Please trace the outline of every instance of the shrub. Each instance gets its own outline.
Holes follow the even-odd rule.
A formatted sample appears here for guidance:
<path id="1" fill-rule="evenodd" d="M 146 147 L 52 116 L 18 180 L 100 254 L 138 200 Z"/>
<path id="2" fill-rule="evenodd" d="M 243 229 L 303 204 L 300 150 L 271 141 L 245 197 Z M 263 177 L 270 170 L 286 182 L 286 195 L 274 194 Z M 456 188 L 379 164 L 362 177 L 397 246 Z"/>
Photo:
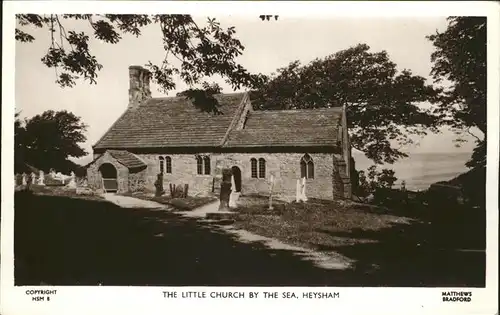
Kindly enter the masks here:
<path id="1" fill-rule="evenodd" d="M 376 166 L 372 165 L 368 170 L 367 174 L 363 171 L 359 171 L 358 176 L 359 180 L 359 184 L 357 187 L 356 195 L 366 200 L 367 197 L 371 195 L 373 196 L 373 202 L 379 204 L 384 204 L 391 196 L 394 197 L 394 193 L 392 188 L 397 178 L 394 176 L 395 172 L 389 169 L 383 169 L 378 171 Z"/>

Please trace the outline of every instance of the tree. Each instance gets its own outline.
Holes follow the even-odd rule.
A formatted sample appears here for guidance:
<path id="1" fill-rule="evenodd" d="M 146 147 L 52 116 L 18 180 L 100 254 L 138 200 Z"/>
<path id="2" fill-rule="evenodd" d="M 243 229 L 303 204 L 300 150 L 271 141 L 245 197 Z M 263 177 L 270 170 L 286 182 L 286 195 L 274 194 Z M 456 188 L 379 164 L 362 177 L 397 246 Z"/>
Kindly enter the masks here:
<path id="1" fill-rule="evenodd" d="M 23 124 L 18 118 L 15 123 L 15 146 L 16 164 L 21 165 L 25 163 L 46 171 L 53 168 L 66 173 L 70 171 L 75 171 L 75 164 L 67 159 L 70 157 L 81 157 L 86 155 L 86 151 L 78 145 L 86 140 L 84 133 L 86 130 L 86 125 L 80 121 L 80 118 L 69 112 L 65 111 L 54 111 L 50 110 L 26 120 Z"/>
<path id="2" fill-rule="evenodd" d="M 25 29 L 29 26 L 46 29 L 51 39 L 51 44 L 42 60 L 45 65 L 56 70 L 57 84 L 63 87 L 71 87 L 75 85 L 77 79 L 82 78 L 95 85 L 99 70 L 104 67 L 92 53 L 89 42 L 90 36 L 105 43 L 117 44 L 126 33 L 137 37 L 141 35 L 141 30 L 148 25 L 157 25 L 161 31 L 162 37 L 159 41 L 165 52 L 164 60 L 158 65 L 150 62 L 146 65 L 152 73 L 152 80 L 157 83 L 164 92 L 175 89 L 174 76 L 178 76 L 186 83 L 191 86 L 202 82 L 204 77 L 216 75 L 222 76 L 235 90 L 244 86 L 249 87 L 262 81 L 262 76 L 250 74 L 245 68 L 235 62 L 236 58 L 242 54 L 244 47 L 235 36 L 235 27 L 230 27 L 224 30 L 214 18 L 208 18 L 206 26 L 199 26 L 190 15 L 115 15 L 111 14 L 101 15 L 54 14 L 48 15 L 18 14 L 17 19 L 18 27 L 15 31 L 15 39 L 22 42 L 32 42 L 36 39 Z M 65 25 L 66 20 L 79 20 L 91 26 L 92 34 L 69 29 Z M 175 66 L 172 59 L 181 65 Z"/>
<path id="3" fill-rule="evenodd" d="M 372 202 L 378 204 L 382 204 L 387 202 L 394 193 L 392 191 L 394 184 L 398 179 L 394 176 L 395 172 L 392 170 L 384 168 L 379 171 L 376 165 L 373 165 L 368 168 L 368 172 L 366 175 L 364 171 L 359 171 L 359 185 L 355 192 L 357 196 L 366 199 L 370 195 L 374 196 Z"/>
<path id="4" fill-rule="evenodd" d="M 455 128 L 472 134 L 476 139 L 477 145 L 467 166 L 472 167 L 486 164 L 486 80 L 486 34 L 487 30 L 486 17 L 449 17 L 447 29 L 443 32 L 436 31 L 436 34 L 427 37 L 433 44 L 436 50 L 430 55 L 433 63 L 432 74 L 436 83 L 447 81 L 451 85 L 442 91 L 436 111 L 440 116 L 443 122 Z M 471 133 L 470 127 L 476 127 L 484 134 L 483 140 Z"/>
<path id="5" fill-rule="evenodd" d="M 14 126 L 15 130 L 14 135 L 14 169 L 16 173 L 22 173 L 26 169 L 25 162 L 26 164 L 25 157 L 25 146 L 26 130 L 23 121 L 19 119 L 20 113 L 15 113 L 15 122 Z"/>
<path id="6" fill-rule="evenodd" d="M 257 109 L 265 110 L 309 108 L 324 108 L 340 106 L 346 106 L 348 123 L 352 146 L 361 151 L 376 163 L 392 163 L 408 154 L 401 151 L 399 146 L 412 143 L 411 135 L 424 135 L 437 126 L 437 119 L 429 111 L 417 106 L 422 102 L 433 100 L 438 93 L 433 87 L 425 83 L 425 78 L 414 75 L 408 70 L 397 71 L 396 64 L 391 61 L 386 51 L 370 52 L 370 47 L 364 43 L 358 45 L 325 57 L 316 59 L 306 65 L 301 65 L 299 61 L 294 61 L 263 82 L 252 94 L 252 100 Z"/>

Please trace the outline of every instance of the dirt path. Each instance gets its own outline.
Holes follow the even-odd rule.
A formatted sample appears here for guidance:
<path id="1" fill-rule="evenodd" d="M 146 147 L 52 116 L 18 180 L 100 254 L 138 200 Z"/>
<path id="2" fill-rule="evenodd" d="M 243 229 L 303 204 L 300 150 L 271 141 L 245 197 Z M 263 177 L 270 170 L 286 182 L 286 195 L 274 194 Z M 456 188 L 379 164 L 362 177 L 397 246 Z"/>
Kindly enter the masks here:
<path id="1" fill-rule="evenodd" d="M 103 195 L 106 200 L 124 208 L 140 208 L 157 209 L 161 209 L 163 208 L 168 209 L 172 209 L 165 205 L 156 202 L 144 200 L 127 196 L 123 196 L 110 193 L 107 193 Z"/>
<path id="2" fill-rule="evenodd" d="M 277 239 L 263 236 L 255 234 L 246 230 L 238 229 L 231 225 L 219 225 L 213 224 L 229 234 L 235 235 L 240 243 L 245 243 L 260 242 L 266 247 L 271 250 L 283 250 L 293 252 L 302 260 L 310 261 L 318 267 L 325 269 L 335 269 L 339 270 L 348 269 L 351 265 L 352 261 L 346 257 L 339 254 L 331 252 L 327 253 L 321 253 L 305 248 L 294 246 L 284 243 Z M 218 201 L 198 208 L 192 211 L 178 213 L 185 217 L 195 218 L 204 222 L 211 221 L 205 219 L 207 213 L 218 212 L 219 203 Z"/>
<path id="3" fill-rule="evenodd" d="M 302 260 L 310 261 L 318 267 L 325 269 L 335 269 L 340 270 L 349 268 L 351 263 L 349 259 L 337 253 L 330 253 L 326 254 L 295 246 L 284 243 L 277 239 L 268 237 L 261 236 L 245 230 L 237 229 L 231 225 L 219 225 L 214 221 L 213 226 L 224 231 L 225 233 L 236 236 L 239 242 L 244 243 L 260 242 L 270 250 L 283 250 L 293 252 L 296 256 Z M 105 199 L 123 208 L 144 208 L 163 209 L 170 210 L 171 208 L 165 205 L 157 203 L 152 201 L 148 201 L 131 197 L 112 194 L 104 194 Z M 205 219 L 207 213 L 218 212 L 219 202 L 217 201 L 212 203 L 205 205 L 191 211 L 181 212 L 177 212 L 180 216 L 195 219 L 204 222 L 212 222 Z"/>

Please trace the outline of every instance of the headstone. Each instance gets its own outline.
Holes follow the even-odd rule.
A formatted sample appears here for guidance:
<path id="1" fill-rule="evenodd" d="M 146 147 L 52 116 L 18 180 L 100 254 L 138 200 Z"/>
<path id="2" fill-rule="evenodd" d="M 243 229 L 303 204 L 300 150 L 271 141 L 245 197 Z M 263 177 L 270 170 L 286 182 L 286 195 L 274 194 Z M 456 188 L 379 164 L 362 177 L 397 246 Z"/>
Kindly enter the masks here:
<path id="1" fill-rule="evenodd" d="M 304 200 L 304 202 L 308 200 L 306 194 L 306 180 L 305 176 L 302 180 L 302 189 L 301 196 L 303 202 Z"/>
<path id="2" fill-rule="evenodd" d="M 229 201 L 231 193 L 231 184 L 232 170 L 230 169 L 223 169 L 222 172 L 222 180 L 220 194 L 220 200 L 219 211 L 229 211 Z"/>
<path id="3" fill-rule="evenodd" d="M 31 174 L 31 184 L 37 184 L 37 178 L 35 173 L 33 171 Z"/>
<path id="4" fill-rule="evenodd" d="M 231 175 L 231 190 L 233 193 L 236 189 L 236 187 L 234 175 Z"/>
<path id="5" fill-rule="evenodd" d="M 233 174 L 231 177 L 231 192 L 229 198 L 229 207 L 231 208 L 235 208 L 237 207 L 236 200 L 237 199 L 236 194 L 235 188 L 236 186 L 234 176 Z"/>
<path id="6" fill-rule="evenodd" d="M 67 186 L 69 187 L 67 188 L 76 188 L 75 174 L 72 170 L 71 174 L 70 181 Z"/>
<path id="7" fill-rule="evenodd" d="M 39 172 L 38 185 L 44 186 L 45 185 L 44 180 L 44 174 L 43 170 L 40 170 Z"/>
<path id="8" fill-rule="evenodd" d="M 163 186 L 163 175 L 162 173 L 158 173 L 157 176 L 157 178 L 154 184 L 155 188 L 155 196 L 158 197 L 162 196 L 164 193 L 165 192 Z M 175 191 L 173 194 L 171 187 L 171 195 L 172 197 L 176 197 L 175 195 Z"/>
<path id="9" fill-rule="evenodd" d="M 22 175 L 22 185 L 25 186 L 27 185 L 27 176 L 24 172 Z"/>
<path id="10" fill-rule="evenodd" d="M 230 196 L 229 197 L 229 208 L 233 208 L 233 209 L 237 207 L 236 200 L 236 194 L 235 192 L 231 192 Z"/>

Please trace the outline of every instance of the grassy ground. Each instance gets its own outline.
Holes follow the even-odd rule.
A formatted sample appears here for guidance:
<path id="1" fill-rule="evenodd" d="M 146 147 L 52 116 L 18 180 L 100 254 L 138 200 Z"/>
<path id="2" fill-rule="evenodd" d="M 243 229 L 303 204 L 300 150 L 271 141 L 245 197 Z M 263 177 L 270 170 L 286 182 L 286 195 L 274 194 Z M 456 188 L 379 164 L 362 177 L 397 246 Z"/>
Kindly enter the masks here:
<path id="1" fill-rule="evenodd" d="M 443 247 L 442 239 L 450 239 L 450 229 L 442 225 L 437 229 L 427 222 L 390 214 L 378 213 L 375 209 L 356 204 L 331 201 L 311 200 L 305 203 L 290 203 L 276 202 L 272 211 L 268 211 L 268 198 L 250 197 L 243 197 L 238 201 L 241 205 L 236 211 L 240 213 L 235 224 L 238 227 L 262 235 L 279 239 L 284 242 L 326 252 L 333 251 L 339 253 L 356 262 L 354 266 L 357 271 L 366 274 L 366 276 L 396 283 L 399 277 L 406 278 L 410 272 L 423 283 L 441 283 L 443 277 L 455 281 L 458 286 L 473 282 L 482 286 L 485 280 L 485 253 L 481 250 L 466 252 L 458 250 L 459 246 Z M 471 234 L 471 230 L 464 224 L 459 231 L 453 230 L 454 235 L 465 234 L 469 238 L 479 237 Z"/>
<path id="2" fill-rule="evenodd" d="M 333 250 L 356 261 L 356 268 L 352 270 L 325 270 L 297 257 L 295 252 L 269 249 L 260 242 L 241 243 L 218 227 L 167 211 L 151 209 L 136 209 L 121 208 L 107 201 L 16 192 L 15 199 L 14 242 L 15 285 L 37 285 L 42 283 L 50 285 L 129 285 L 192 286 L 216 285 L 221 286 L 446 286 L 484 286 L 485 256 L 464 253 L 432 252 L 423 248 L 418 248 L 405 240 L 417 230 L 414 224 L 395 223 L 388 227 L 389 222 L 377 223 L 376 219 L 361 215 L 355 220 L 351 220 L 349 229 L 345 224 L 333 223 L 334 217 L 330 217 L 330 224 L 317 225 L 318 215 L 299 214 L 299 208 L 282 207 L 283 214 L 269 215 L 252 215 L 266 217 L 271 223 L 278 216 L 288 217 L 288 224 L 309 218 L 311 222 L 301 225 L 307 231 L 335 226 L 328 232 L 321 232 L 336 238 L 369 239 L 376 242 L 322 242 L 324 251 Z M 368 225 L 379 229 L 361 230 L 358 225 Z M 258 223 L 264 228 L 266 223 Z"/>
<path id="3" fill-rule="evenodd" d="M 199 197 L 189 196 L 185 198 L 172 198 L 168 196 L 155 197 L 155 196 L 151 194 L 141 193 L 135 193 L 133 194 L 125 194 L 125 195 L 134 197 L 140 199 L 158 202 L 159 203 L 173 206 L 175 208 L 180 211 L 190 211 L 194 209 L 203 206 L 218 199 L 214 197 Z"/>
<path id="4" fill-rule="evenodd" d="M 50 186 L 30 185 L 30 191 L 26 192 L 27 191 L 20 191 L 17 193 L 24 194 L 30 194 L 30 193 L 39 195 L 56 196 L 60 196 L 74 198 L 92 200 L 103 200 L 104 198 L 98 194 L 91 193 L 85 194 L 77 194 L 75 189 L 70 189 L 63 186 Z"/>
<path id="5" fill-rule="evenodd" d="M 241 243 L 233 236 L 214 226 L 167 211 L 135 208 L 121 208 L 109 202 L 54 196 L 16 193 L 15 199 L 14 272 L 16 285 L 81 285 L 126 286 L 131 285 L 178 286 L 344 286 L 368 284 L 365 279 L 349 271 L 320 269 L 309 262 L 298 258 L 295 252 L 269 249 L 260 242 Z"/>
<path id="6" fill-rule="evenodd" d="M 336 234 L 344 234 L 356 229 L 363 231 L 375 231 L 390 227 L 394 224 L 408 225 L 412 220 L 408 218 L 367 212 L 368 211 L 338 202 L 311 199 L 305 203 L 286 203 L 277 201 L 273 203 L 273 210 L 268 210 L 268 198 L 255 197 L 241 197 L 238 202 L 242 205 L 236 211 L 240 213 L 236 225 L 241 228 L 249 230 L 261 235 L 272 237 L 297 245 L 318 249 L 343 245 L 368 242 L 373 242 L 373 240 L 342 236 Z"/>

